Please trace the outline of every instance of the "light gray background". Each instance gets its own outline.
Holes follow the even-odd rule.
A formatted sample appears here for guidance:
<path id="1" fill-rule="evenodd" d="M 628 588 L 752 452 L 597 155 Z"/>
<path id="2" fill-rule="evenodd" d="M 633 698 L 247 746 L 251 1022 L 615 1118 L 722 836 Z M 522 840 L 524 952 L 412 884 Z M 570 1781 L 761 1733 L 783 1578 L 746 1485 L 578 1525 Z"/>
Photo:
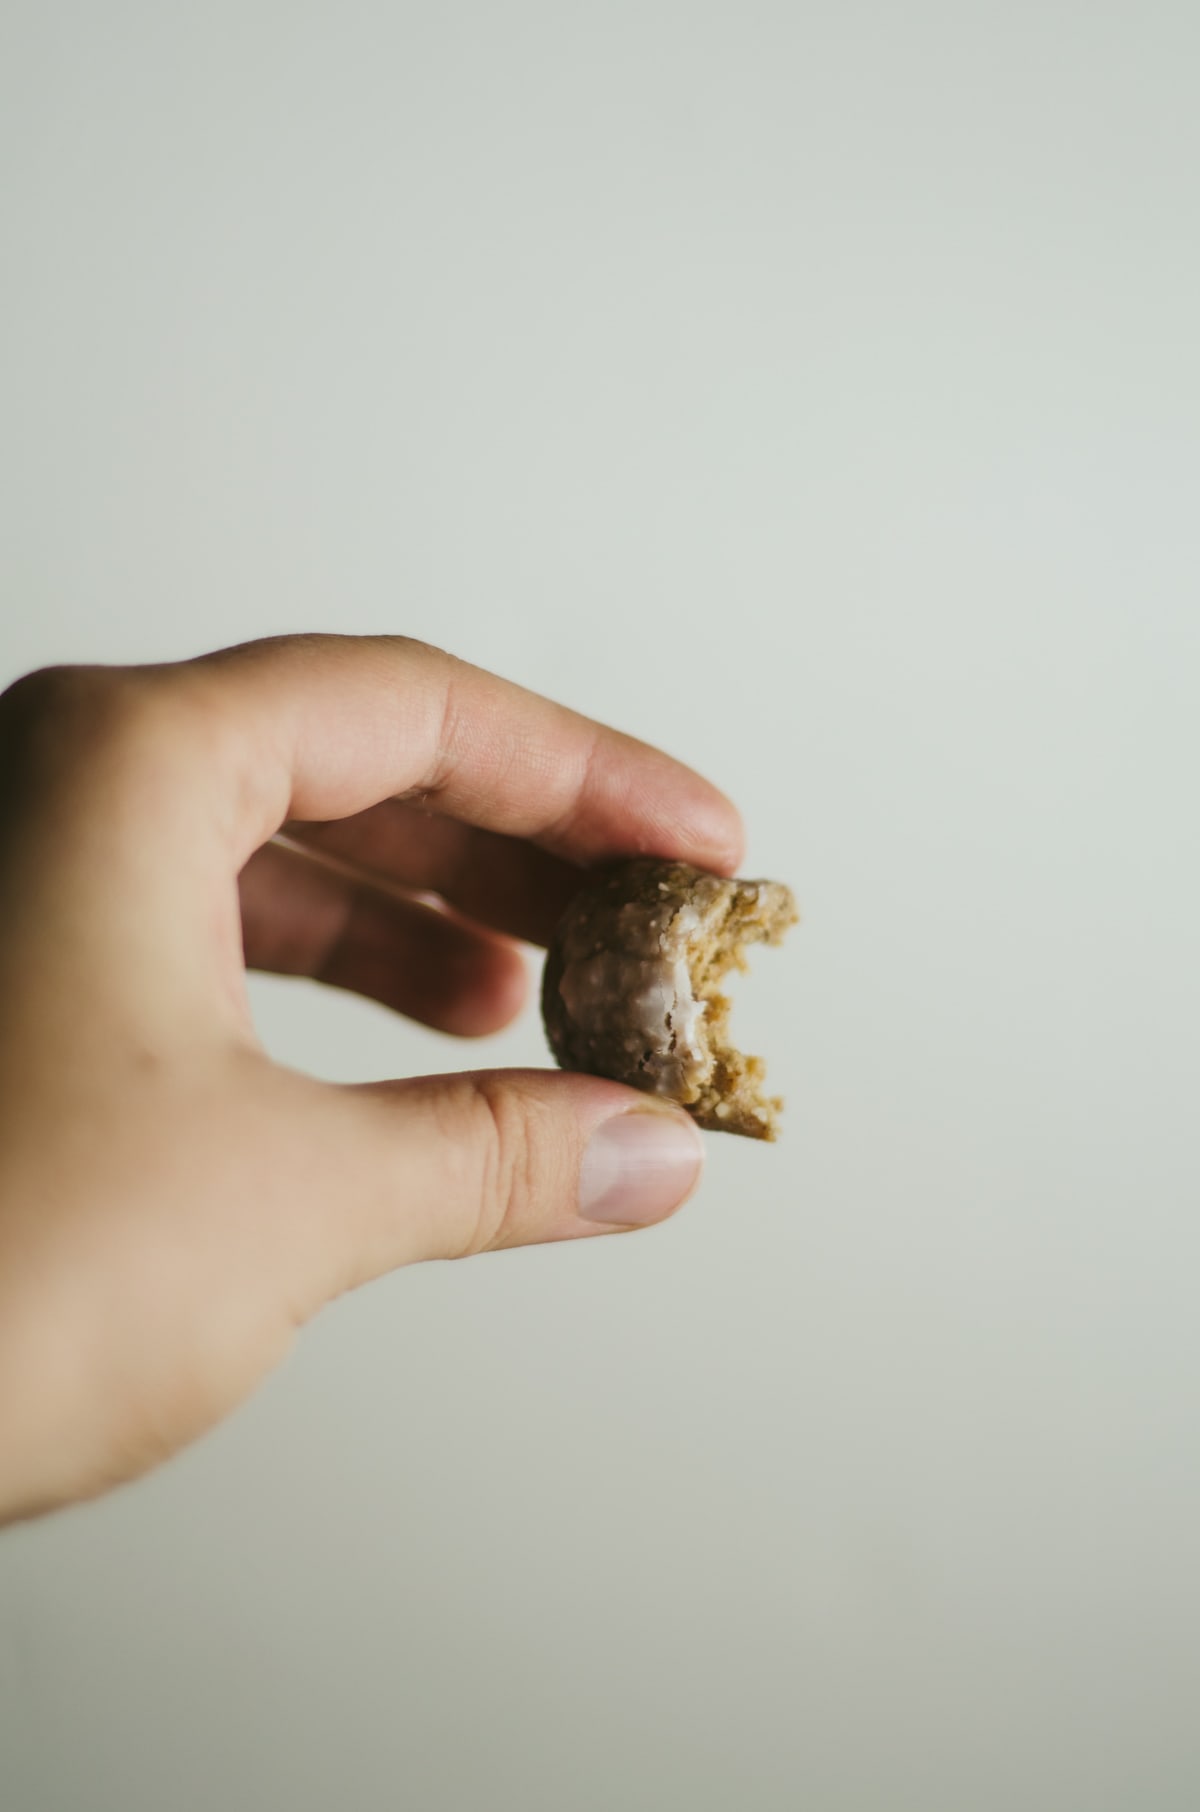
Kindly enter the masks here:
<path id="1" fill-rule="evenodd" d="M 2 677 L 53 659 L 151 660 L 293 627 L 414 632 L 659 742 L 714 776 L 747 811 L 751 869 L 795 882 L 806 925 L 743 986 L 740 1025 L 791 1101 L 785 1143 L 712 1142 L 709 1182 L 684 1218 L 644 1236 L 397 1275 L 325 1315 L 283 1373 L 217 1435 L 135 1490 L 0 1540 L 0 1797 L 10 1812 L 360 1808 L 881 1812 L 1190 1812 L 1200 1800 L 1197 1048 L 1200 275 L 1197 229 L 1199 15 L 1189 0 L 661 4 L 5 3 L 0 65 L 3 158 Z M 296 1064 L 344 1078 L 544 1059 L 536 1019 L 471 1050 L 306 986 L 264 981 L 253 993 L 268 1044 Z"/>

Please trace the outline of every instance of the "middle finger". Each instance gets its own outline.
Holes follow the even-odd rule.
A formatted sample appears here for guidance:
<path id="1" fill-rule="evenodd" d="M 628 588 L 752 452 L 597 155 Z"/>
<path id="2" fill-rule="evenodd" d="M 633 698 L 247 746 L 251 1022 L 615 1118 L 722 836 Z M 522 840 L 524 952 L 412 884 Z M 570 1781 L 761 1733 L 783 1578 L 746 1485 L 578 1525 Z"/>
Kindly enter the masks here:
<path id="1" fill-rule="evenodd" d="M 287 822 L 282 834 L 312 850 L 338 858 L 366 877 L 418 891 L 432 891 L 475 922 L 535 944 L 545 945 L 568 902 L 584 881 L 584 870 L 522 840 L 483 830 L 398 800 L 386 800 L 354 816 L 329 822 Z"/>

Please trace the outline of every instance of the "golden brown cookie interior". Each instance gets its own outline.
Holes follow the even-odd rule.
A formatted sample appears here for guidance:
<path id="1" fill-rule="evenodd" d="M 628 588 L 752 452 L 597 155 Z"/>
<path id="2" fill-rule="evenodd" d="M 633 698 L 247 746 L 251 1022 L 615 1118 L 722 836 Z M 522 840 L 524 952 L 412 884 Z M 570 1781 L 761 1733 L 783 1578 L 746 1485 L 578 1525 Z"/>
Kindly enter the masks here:
<path id="1" fill-rule="evenodd" d="M 732 970 L 748 970 L 747 948 L 756 943 L 779 944 L 799 916 L 790 890 L 778 883 L 739 880 L 724 912 L 702 924 L 691 943 L 688 958 L 695 998 L 705 1004 L 702 1025 L 712 1062 L 711 1073 L 696 1101 L 686 1105 L 701 1126 L 769 1140 L 777 1138 L 783 1100 L 765 1093 L 766 1067 L 763 1058 L 742 1053 L 733 1042 L 730 1029 L 731 1002 L 720 986 Z"/>
<path id="2" fill-rule="evenodd" d="M 729 1032 L 730 1002 L 720 985 L 732 969 L 746 969 L 746 948 L 755 942 L 779 943 L 798 916 L 791 891 L 780 883 L 722 878 L 685 864 L 639 858 L 611 870 L 572 902 L 551 941 L 543 987 L 543 1014 L 551 1047 L 561 1066 L 608 1076 L 681 1103 L 703 1127 L 771 1140 L 777 1135 L 781 1101 L 764 1093 L 765 1065 L 761 1059 L 739 1052 Z"/>

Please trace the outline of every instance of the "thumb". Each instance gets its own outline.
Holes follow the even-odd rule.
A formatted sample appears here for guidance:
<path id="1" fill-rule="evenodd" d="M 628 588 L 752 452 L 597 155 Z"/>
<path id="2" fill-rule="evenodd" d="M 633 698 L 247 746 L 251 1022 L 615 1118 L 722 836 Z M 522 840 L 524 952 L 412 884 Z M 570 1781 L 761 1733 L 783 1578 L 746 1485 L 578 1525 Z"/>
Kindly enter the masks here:
<path id="1" fill-rule="evenodd" d="M 324 1160 L 333 1158 L 337 1187 L 328 1191 L 328 1224 L 320 1243 L 327 1250 L 329 1296 L 407 1263 L 628 1229 L 664 1220 L 688 1198 L 699 1180 L 705 1154 L 699 1130 L 681 1109 L 611 1081 L 533 1069 L 452 1074 L 332 1090 L 336 1128 L 323 1127 Z"/>

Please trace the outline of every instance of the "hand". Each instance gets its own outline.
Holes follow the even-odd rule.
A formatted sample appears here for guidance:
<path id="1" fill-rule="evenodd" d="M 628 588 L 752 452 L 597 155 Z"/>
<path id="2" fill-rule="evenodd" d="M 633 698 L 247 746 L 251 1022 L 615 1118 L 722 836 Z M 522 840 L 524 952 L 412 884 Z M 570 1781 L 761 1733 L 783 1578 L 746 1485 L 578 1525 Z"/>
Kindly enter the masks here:
<path id="1" fill-rule="evenodd" d="M 664 1219 L 690 1192 L 700 1171 L 701 1141 L 684 1113 L 601 1079 L 538 1071 L 459 1074 L 350 1087 L 321 1082 L 272 1063 L 254 1035 L 244 965 L 306 976 L 366 995 L 449 1033 L 480 1034 L 501 1026 L 521 1007 L 527 979 L 515 938 L 542 941 L 587 864 L 626 853 L 657 853 L 730 873 L 742 854 L 739 816 L 722 794 L 664 755 L 416 642 L 305 636 L 260 643 L 157 669 L 62 668 L 28 676 L 0 698 L 0 1521 L 71 1502 L 143 1472 L 227 1414 L 285 1354 L 298 1328 L 337 1294 L 407 1262 L 589 1235 Z"/>

